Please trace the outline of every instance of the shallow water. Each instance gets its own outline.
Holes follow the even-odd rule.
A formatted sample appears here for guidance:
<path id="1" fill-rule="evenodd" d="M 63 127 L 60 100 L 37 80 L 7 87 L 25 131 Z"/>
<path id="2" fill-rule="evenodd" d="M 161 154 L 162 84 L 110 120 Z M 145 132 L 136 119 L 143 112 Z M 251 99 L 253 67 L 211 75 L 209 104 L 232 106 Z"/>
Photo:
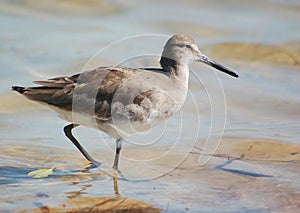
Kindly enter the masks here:
<path id="1" fill-rule="evenodd" d="M 8 0 L 0 4 L 0 49 L 3 54 L 0 58 L 1 71 L 0 76 L 0 138 L 1 146 L 0 181 L 1 185 L 0 204 L 1 212 L 5 212 L 50 210 L 54 212 L 60 211 L 107 210 L 112 208 L 121 210 L 187 212 L 295 212 L 300 208 L 300 185 L 298 180 L 300 168 L 300 111 L 299 107 L 300 101 L 300 6 L 298 1 L 263 0 L 259 1 L 186 1 L 142 2 L 130 1 L 126 3 L 119 1 L 59 1 L 43 2 Z M 87 163 L 64 135 L 62 129 L 67 123 L 57 117 L 56 113 L 44 106 L 33 103 L 10 91 L 12 85 L 32 85 L 31 81 L 72 74 L 100 65 L 157 66 L 157 58 L 166 39 L 174 33 L 184 33 L 194 37 L 204 53 L 237 71 L 241 78 L 235 79 L 216 72 L 204 65 L 191 64 L 190 91 L 187 100 L 180 113 L 151 131 L 130 138 L 130 143 L 125 143 L 120 164 L 121 171 L 128 180 L 117 181 L 121 196 L 115 196 L 116 188 L 110 170 L 113 158 L 114 142 L 106 135 L 94 129 L 83 127 L 75 129 L 76 136 L 95 158 L 103 163 L 100 170 L 82 171 Z M 41 168 L 54 168 L 54 173 L 47 178 L 35 179 L 28 176 L 29 172 Z M 144 35 L 135 38 L 131 35 Z"/>

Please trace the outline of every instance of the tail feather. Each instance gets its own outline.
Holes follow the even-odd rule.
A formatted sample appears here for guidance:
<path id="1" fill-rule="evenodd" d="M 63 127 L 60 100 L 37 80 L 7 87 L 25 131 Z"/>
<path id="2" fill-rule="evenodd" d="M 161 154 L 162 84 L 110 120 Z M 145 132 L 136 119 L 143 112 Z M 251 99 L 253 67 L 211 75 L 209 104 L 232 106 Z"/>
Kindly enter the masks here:
<path id="1" fill-rule="evenodd" d="M 12 86 L 12 90 L 17 92 L 23 95 L 27 98 L 31 100 L 46 104 L 57 106 L 63 109 L 67 110 L 71 110 L 72 108 L 72 97 L 73 93 L 71 91 L 73 90 L 69 90 L 67 94 L 63 87 L 40 86 L 36 87 L 26 87 L 28 88 L 16 86 Z"/>
<path id="2" fill-rule="evenodd" d="M 16 86 L 12 86 L 12 90 L 15 91 L 20 92 L 18 93 L 23 94 L 25 92 L 25 88 L 24 87 Z"/>
<path id="3" fill-rule="evenodd" d="M 61 77 L 50 79 L 47 81 L 35 81 L 34 83 L 41 85 L 36 87 L 28 87 L 12 86 L 12 91 L 16 91 L 24 96 L 29 99 L 35 101 L 46 104 L 52 105 L 67 110 L 72 110 L 73 91 L 76 85 L 77 79 L 79 75 L 75 75 L 70 77 Z"/>

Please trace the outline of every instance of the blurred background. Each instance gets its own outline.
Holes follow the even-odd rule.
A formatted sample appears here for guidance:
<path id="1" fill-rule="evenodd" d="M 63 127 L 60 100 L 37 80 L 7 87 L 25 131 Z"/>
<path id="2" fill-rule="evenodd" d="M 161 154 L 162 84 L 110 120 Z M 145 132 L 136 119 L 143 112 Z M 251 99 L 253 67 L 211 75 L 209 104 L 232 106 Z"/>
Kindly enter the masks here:
<path id="1" fill-rule="evenodd" d="M 72 195 L 97 197 L 113 195 L 110 178 L 88 174 L 73 174 L 72 168 L 82 167 L 85 162 L 63 135 L 62 128 L 66 123 L 56 117 L 55 113 L 44 107 L 26 100 L 10 90 L 11 85 L 31 86 L 33 80 L 43 80 L 53 77 L 75 74 L 82 71 L 86 64 L 99 50 L 115 41 L 137 35 L 156 34 L 168 37 L 176 33 L 182 33 L 192 36 L 205 54 L 234 69 L 240 75 L 240 79 L 233 79 L 222 74 L 217 74 L 224 91 L 227 108 L 225 132 L 220 128 L 212 132 L 212 138 L 223 136 L 221 147 L 217 153 L 234 155 L 235 157 L 246 156 L 247 163 L 241 161 L 228 170 L 219 168 L 226 159 L 215 159 L 203 168 L 198 167 L 198 155 L 173 175 L 143 183 L 137 182 L 119 182 L 123 195 L 150 203 L 159 208 L 175 212 L 203 210 L 209 212 L 221 212 L 225 209 L 232 212 L 267 212 L 275 210 L 295 212 L 300 204 L 299 186 L 300 132 L 300 0 L 230 0 L 144 1 L 130 0 L 126 1 L 90 0 L 53 0 L 45 1 L 23 0 L 0 0 L 0 47 L 1 51 L 0 64 L 0 130 L 1 156 L 0 171 L 1 194 L 0 208 L 7 212 L 30 208 L 59 205 Z M 191 75 L 190 89 L 196 96 L 196 101 L 201 107 L 203 123 L 208 125 L 212 122 L 205 115 L 210 112 L 207 95 L 203 91 L 203 86 L 197 86 L 198 80 Z M 78 130 L 79 141 L 101 160 L 101 147 L 92 142 L 98 137 L 97 131 L 84 128 Z M 136 48 L 151 48 L 153 44 L 149 41 L 141 45 L 112 52 L 104 57 L 98 57 L 93 65 L 113 65 L 121 62 L 115 60 L 114 55 L 127 56 Z M 28 172 L 43 167 L 49 168 L 56 167 L 60 171 L 52 178 L 37 180 L 26 177 Z M 192 64 L 191 68 L 202 77 L 206 76 L 206 66 Z M 189 99 L 184 112 L 191 120 L 193 115 L 189 110 Z M 215 77 L 206 77 L 210 85 L 214 85 Z M 207 137 L 200 134 L 198 138 L 200 144 Z M 150 61 L 144 61 L 147 66 L 157 66 Z M 190 135 L 184 136 L 183 141 L 191 140 Z"/>

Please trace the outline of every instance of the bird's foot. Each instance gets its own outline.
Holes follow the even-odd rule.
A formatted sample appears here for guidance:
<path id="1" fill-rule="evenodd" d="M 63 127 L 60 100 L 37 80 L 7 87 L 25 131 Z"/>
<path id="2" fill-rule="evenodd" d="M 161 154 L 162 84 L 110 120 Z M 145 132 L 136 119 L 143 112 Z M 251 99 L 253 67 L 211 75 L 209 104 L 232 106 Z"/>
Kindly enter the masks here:
<path id="1" fill-rule="evenodd" d="M 87 166 L 81 171 L 86 172 L 87 172 L 91 170 L 92 169 L 99 168 L 101 164 L 101 163 L 96 161 L 92 161 L 90 162 L 89 162 L 88 166 Z"/>
<path id="2" fill-rule="evenodd" d="M 88 165 L 87 169 L 92 169 L 100 167 L 101 163 L 96 161 L 91 161 L 93 162 L 90 162 L 89 167 Z"/>
<path id="3" fill-rule="evenodd" d="M 114 168 L 113 169 L 113 176 L 117 177 L 119 179 L 126 179 L 124 175 L 122 174 L 121 170 Z"/>

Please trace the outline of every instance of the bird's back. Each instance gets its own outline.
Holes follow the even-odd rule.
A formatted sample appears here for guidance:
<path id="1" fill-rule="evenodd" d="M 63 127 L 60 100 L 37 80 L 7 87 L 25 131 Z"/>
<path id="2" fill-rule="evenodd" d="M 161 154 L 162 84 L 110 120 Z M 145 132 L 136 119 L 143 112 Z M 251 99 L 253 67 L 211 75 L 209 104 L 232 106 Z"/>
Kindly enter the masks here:
<path id="1" fill-rule="evenodd" d="M 112 117 L 112 111 L 115 112 L 119 109 L 120 102 L 123 108 L 124 107 L 131 104 L 131 109 L 127 109 L 129 114 L 135 113 L 140 114 L 137 107 L 150 107 L 145 105 L 145 99 L 152 102 L 159 92 L 157 88 L 165 84 L 154 85 L 158 80 L 165 81 L 168 79 L 167 74 L 160 69 L 136 69 L 120 67 L 100 67 L 93 70 L 70 76 L 58 77 L 43 81 L 35 81 L 34 83 L 38 84 L 41 86 L 23 88 L 25 87 L 12 86 L 12 89 L 20 93 L 29 99 L 35 101 L 66 111 L 72 112 L 73 111 L 86 114 L 90 114 L 100 121 L 109 121 Z M 133 104 L 137 111 L 131 113 Z M 116 108 L 112 109 L 113 103 L 116 103 Z M 136 119 L 142 119 L 136 116 Z M 131 116 L 127 114 L 126 117 Z"/>
<path id="2" fill-rule="evenodd" d="M 76 95 L 76 100 L 82 99 L 86 102 L 93 101 L 97 101 L 97 108 L 102 110 L 97 112 L 100 119 L 101 118 L 106 119 L 110 116 L 109 109 L 115 92 L 122 82 L 131 75 L 135 73 L 141 72 L 141 70 L 135 69 L 128 69 L 112 67 L 100 67 L 93 70 L 70 76 L 57 77 L 44 81 L 35 81 L 33 82 L 41 86 L 31 87 L 24 88 L 26 87 L 13 86 L 12 89 L 23 95 L 28 99 L 52 106 L 67 111 L 72 111 L 74 95 Z M 77 108 L 77 110 L 85 110 L 82 108 Z"/>

